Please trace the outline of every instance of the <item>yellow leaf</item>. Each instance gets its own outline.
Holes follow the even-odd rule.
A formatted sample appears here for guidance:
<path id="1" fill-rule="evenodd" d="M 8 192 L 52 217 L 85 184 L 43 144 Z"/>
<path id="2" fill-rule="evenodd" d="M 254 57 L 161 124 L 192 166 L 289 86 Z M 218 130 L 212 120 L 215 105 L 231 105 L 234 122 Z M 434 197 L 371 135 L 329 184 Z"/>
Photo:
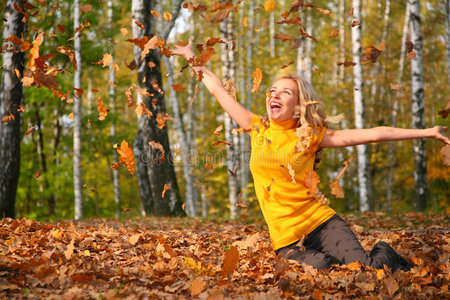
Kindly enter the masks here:
<path id="1" fill-rule="evenodd" d="M 276 4 L 275 0 L 267 0 L 264 4 L 264 8 L 266 11 L 266 12 L 270 13 L 274 12 Z"/>

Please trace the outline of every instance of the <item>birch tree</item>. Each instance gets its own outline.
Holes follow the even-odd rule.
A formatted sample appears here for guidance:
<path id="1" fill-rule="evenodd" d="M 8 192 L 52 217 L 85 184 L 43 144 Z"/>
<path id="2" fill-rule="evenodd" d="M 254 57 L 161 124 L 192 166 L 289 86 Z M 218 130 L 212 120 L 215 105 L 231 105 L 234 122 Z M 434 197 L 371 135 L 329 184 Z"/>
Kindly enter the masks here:
<path id="1" fill-rule="evenodd" d="M 226 150 L 227 156 L 227 166 L 230 171 L 234 171 L 237 164 L 238 155 L 237 154 L 239 147 L 239 143 L 237 135 L 232 135 L 232 129 L 237 127 L 235 123 L 226 112 L 224 113 L 225 127 L 225 138 L 227 143 L 231 143 L 231 146 L 228 146 Z M 231 44 L 227 43 L 222 46 L 221 58 L 222 64 L 222 76 L 223 80 L 231 79 L 233 83 L 236 82 L 235 73 L 235 56 Z M 238 201 L 237 197 L 239 188 L 236 173 L 228 172 L 229 201 L 230 209 L 230 215 L 231 219 L 236 219 L 238 216 L 238 211 L 236 205 Z M 233 13 L 231 13 L 226 19 L 221 22 L 220 27 L 221 35 L 222 39 L 228 42 L 231 42 L 233 35 L 233 21 L 232 23 Z"/>
<path id="2" fill-rule="evenodd" d="M 6 43 L 5 40 L 13 34 L 17 37 L 25 36 L 26 29 L 26 25 L 22 20 L 24 16 L 14 8 L 14 4 L 24 9 L 24 1 L 16 0 L 7 0 L 5 9 L 3 34 L 2 43 L 2 48 L 8 45 L 7 51 L 3 53 L 3 65 L 0 89 L 0 119 L 11 114 L 15 116 L 15 120 L 8 122 L 0 122 L 0 160 L 2 163 L 0 170 L 0 218 L 7 217 L 15 217 L 15 201 L 20 170 L 20 157 L 21 127 L 22 119 L 21 114 L 17 112 L 17 105 L 22 105 L 24 101 L 24 93 L 22 85 L 14 70 L 16 69 L 23 75 L 25 60 L 25 55 L 10 42 Z"/>
<path id="3" fill-rule="evenodd" d="M 83 205 L 82 182 L 81 156 L 82 154 L 81 126 L 82 118 L 82 96 L 75 93 L 73 111 L 74 116 L 73 135 L 73 174 L 74 190 L 75 212 L 75 220 L 79 220 L 83 218 Z M 79 31 L 75 34 L 74 45 L 74 49 L 77 66 L 75 71 L 73 80 L 75 89 L 81 89 L 82 62 L 81 55 L 81 31 Z M 79 0 L 74 0 L 74 32 L 80 25 L 80 4 Z"/>
<path id="4" fill-rule="evenodd" d="M 120 176 L 119 169 L 116 170 L 112 169 L 113 185 L 114 196 L 115 212 L 115 218 L 120 218 L 121 211 L 120 206 L 121 201 L 120 192 Z M 108 0 L 107 5 L 108 27 L 111 40 L 113 36 L 113 0 Z M 114 47 L 110 46 L 110 53 L 112 57 L 109 69 L 109 81 L 115 83 L 116 79 L 115 80 L 114 51 Z M 109 87 L 109 100 L 110 104 L 111 114 L 115 114 L 115 104 L 116 94 L 115 87 L 110 84 Z M 116 134 L 116 128 L 114 119 L 112 118 L 110 125 L 110 130 L 111 140 L 114 141 Z M 118 156 L 117 151 L 113 150 L 113 161 L 118 161 Z"/>
<path id="5" fill-rule="evenodd" d="M 408 4 L 410 11 L 410 28 L 411 40 L 414 45 L 414 50 L 416 53 L 416 57 L 411 60 L 411 83 L 412 105 L 412 128 L 419 129 L 425 128 L 424 111 L 424 99 L 423 76 L 422 49 L 422 36 L 421 29 L 420 6 L 420 0 L 408 0 Z M 423 211 L 426 207 L 427 188 L 426 190 L 427 178 L 425 139 L 415 139 L 413 142 L 415 192 L 414 201 L 414 208 Z"/>
<path id="6" fill-rule="evenodd" d="M 361 16 L 361 0 L 353 0 L 352 2 L 354 18 L 361 24 L 352 27 L 352 46 L 353 60 L 356 64 L 353 68 L 353 82 L 354 88 L 353 92 L 354 100 L 354 108 L 355 128 L 359 129 L 365 127 L 364 104 L 364 96 L 363 91 L 364 85 L 361 60 L 361 25 L 362 21 Z M 370 193 L 369 172 L 368 145 L 356 145 L 357 151 L 358 173 L 360 211 L 364 212 L 370 210 Z"/>
<path id="7" fill-rule="evenodd" d="M 404 70 L 405 65 L 406 47 L 410 17 L 410 11 L 408 3 L 406 5 L 404 22 L 403 27 L 401 41 L 401 46 L 399 62 L 399 68 L 397 78 L 397 84 L 401 86 L 402 84 L 402 78 Z M 394 166 L 395 146 L 395 142 L 390 142 L 388 148 L 388 161 L 389 169 L 388 169 L 386 198 L 387 204 L 387 210 L 391 212 L 392 206 L 392 192 L 393 178 Z M 400 91 L 396 91 L 396 96 L 393 101 L 392 106 L 393 107 L 391 117 L 391 126 L 394 127 L 397 125 L 397 117 L 399 109 L 399 103 L 398 98 L 400 94 Z"/>

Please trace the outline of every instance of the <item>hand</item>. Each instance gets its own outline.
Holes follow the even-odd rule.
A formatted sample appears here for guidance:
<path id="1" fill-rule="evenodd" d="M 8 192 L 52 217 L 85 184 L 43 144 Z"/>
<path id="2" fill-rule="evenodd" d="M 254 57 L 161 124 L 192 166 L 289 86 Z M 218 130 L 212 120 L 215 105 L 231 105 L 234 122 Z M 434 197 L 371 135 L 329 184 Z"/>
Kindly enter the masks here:
<path id="1" fill-rule="evenodd" d="M 185 46 L 183 46 L 175 45 L 175 50 L 170 51 L 175 55 L 177 55 L 183 57 L 187 60 L 188 60 L 195 56 L 193 49 L 193 42 L 191 38 L 190 37 L 188 44 Z"/>
<path id="2" fill-rule="evenodd" d="M 445 131 L 449 130 L 448 129 L 447 127 L 441 126 L 436 126 L 432 128 L 431 127 L 432 137 L 448 145 L 450 145 L 450 139 L 445 135 Z"/>

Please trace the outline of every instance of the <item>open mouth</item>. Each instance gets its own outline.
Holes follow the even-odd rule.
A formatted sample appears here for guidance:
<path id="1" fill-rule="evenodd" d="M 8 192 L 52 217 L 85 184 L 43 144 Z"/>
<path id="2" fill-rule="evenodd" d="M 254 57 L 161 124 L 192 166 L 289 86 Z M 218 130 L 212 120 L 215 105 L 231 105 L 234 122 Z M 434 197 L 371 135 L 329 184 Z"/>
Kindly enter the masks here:
<path id="1" fill-rule="evenodd" d="M 273 101 L 270 104 L 270 110 L 273 111 L 277 111 L 281 110 L 282 106 L 280 103 Z"/>

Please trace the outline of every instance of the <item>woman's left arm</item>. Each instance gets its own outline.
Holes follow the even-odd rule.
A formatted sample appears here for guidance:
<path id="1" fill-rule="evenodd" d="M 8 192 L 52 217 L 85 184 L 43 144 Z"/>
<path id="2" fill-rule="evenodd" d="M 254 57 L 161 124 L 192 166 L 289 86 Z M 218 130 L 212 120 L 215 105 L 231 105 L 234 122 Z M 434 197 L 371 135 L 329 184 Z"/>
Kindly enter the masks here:
<path id="1" fill-rule="evenodd" d="M 412 139 L 429 138 L 434 138 L 450 146 L 450 139 L 443 133 L 448 129 L 447 127 L 437 126 L 431 128 L 421 129 L 406 129 L 382 126 L 368 129 L 360 129 L 338 130 L 327 129 L 321 142 L 319 147 L 344 147 L 370 143 L 390 141 L 396 141 Z"/>

